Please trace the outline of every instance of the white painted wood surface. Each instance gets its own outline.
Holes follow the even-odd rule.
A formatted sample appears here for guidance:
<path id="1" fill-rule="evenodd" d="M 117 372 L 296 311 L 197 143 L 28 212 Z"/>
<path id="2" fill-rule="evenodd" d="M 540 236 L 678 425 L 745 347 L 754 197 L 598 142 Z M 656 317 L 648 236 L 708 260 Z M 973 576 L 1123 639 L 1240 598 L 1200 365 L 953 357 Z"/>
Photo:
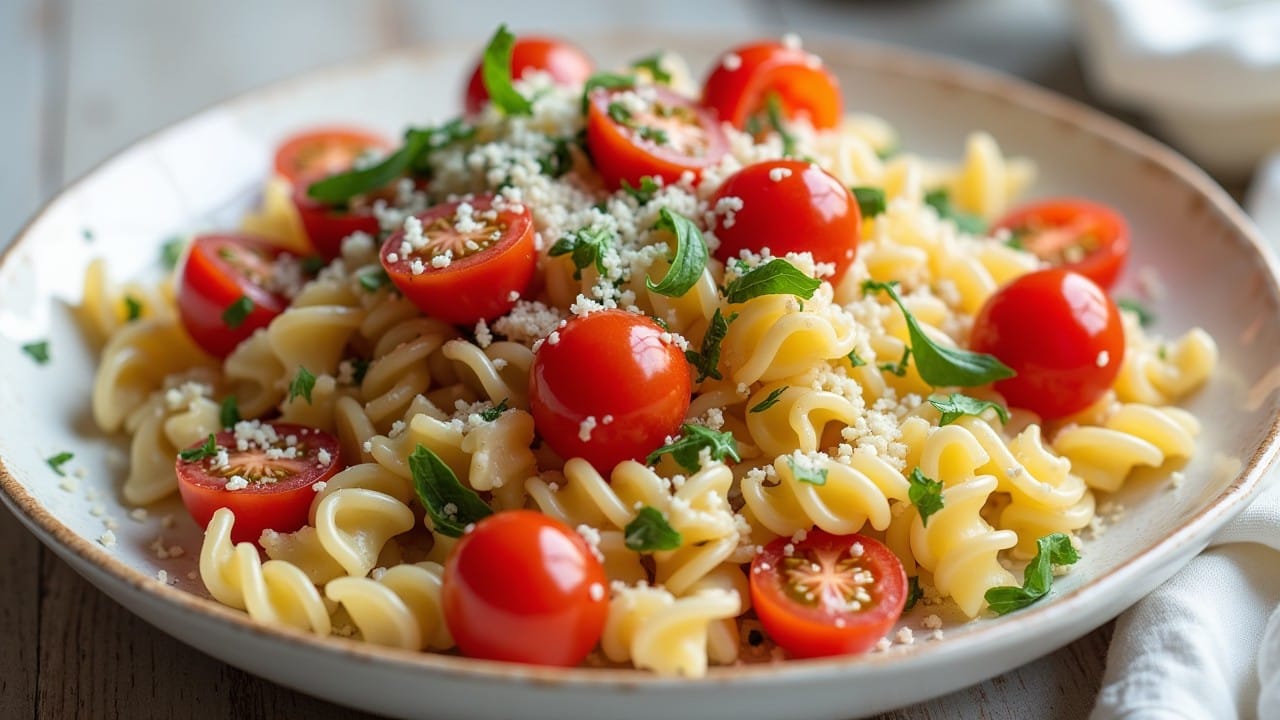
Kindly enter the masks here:
<path id="1" fill-rule="evenodd" d="M 0 244 L 4 244 L 46 197 L 132 140 L 206 106 L 253 87 L 315 67 L 363 57 L 384 49 L 468 37 L 481 41 L 501 19 L 516 28 L 548 30 L 570 36 L 603 26 L 738 29 L 745 36 L 789 30 L 835 34 L 907 44 L 985 62 L 1079 96 L 1081 88 L 1062 9 L 1052 0 L 981 0 L 783 3 L 766 0 L 647 0 L 637 3 L 561 0 L 553 6 L 521 0 L 489 2 L 234 0 L 206 3 L 153 0 L 6 0 L 0 4 L 0 94 L 8 106 L 0 116 L 0 134 L 10 146 L 0 174 Z M 354 713 L 252 677 L 182 645 L 136 619 L 83 581 L 5 513 L 0 514 L 0 718 L 128 717 L 347 718 Z M 1014 672 L 936 700 L 890 713 L 885 718 L 1079 718 L 1086 715 L 1098 688 L 1110 632 L 1110 625 Z"/>

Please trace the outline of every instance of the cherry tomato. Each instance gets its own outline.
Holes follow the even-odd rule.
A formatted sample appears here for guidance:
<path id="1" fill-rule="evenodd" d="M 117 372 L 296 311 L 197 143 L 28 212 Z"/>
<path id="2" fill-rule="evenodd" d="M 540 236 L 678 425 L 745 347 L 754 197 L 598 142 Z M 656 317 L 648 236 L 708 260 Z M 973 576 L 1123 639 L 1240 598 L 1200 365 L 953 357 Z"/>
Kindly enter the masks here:
<path id="1" fill-rule="evenodd" d="M 288 138 L 276 151 L 274 163 L 276 173 L 294 184 L 298 184 L 300 180 L 320 178 L 348 170 L 362 153 L 370 150 L 383 151 L 390 147 L 390 143 L 383 137 L 360 129 L 341 127 L 321 127 L 298 133 Z"/>
<path id="2" fill-rule="evenodd" d="M 313 199 L 306 194 L 310 183 L 304 180 L 294 186 L 292 198 L 307 236 L 314 250 L 326 260 L 331 260 L 340 254 L 342 241 L 351 234 L 360 231 L 377 238 L 380 229 L 378 221 L 372 210 L 374 199 L 392 194 L 388 191 L 373 195 L 355 198 L 345 206 L 331 206 Z"/>
<path id="3" fill-rule="evenodd" d="M 417 216 L 422 226 L 421 237 L 413 238 L 402 228 L 388 238 L 381 249 L 382 265 L 401 292 L 425 313 L 454 324 L 471 324 L 482 319 L 492 319 L 509 311 L 516 303 L 511 297 L 524 291 L 533 277 L 536 261 L 532 218 L 527 208 L 520 204 L 496 203 L 494 195 L 483 195 L 470 200 L 443 204 Z"/>
<path id="4" fill-rule="evenodd" d="M 994 386 L 1012 406 L 1030 409 L 1046 420 L 1070 415 L 1092 404 L 1112 386 L 1124 359 L 1125 338 L 1119 310 L 1103 289 L 1083 275 L 1062 268 L 1039 271 L 1019 277 L 991 296 L 977 314 L 969 343 L 973 350 L 994 355 L 1017 372 L 1017 376 L 996 382 Z"/>
<path id="5" fill-rule="evenodd" d="M 216 450 L 185 461 L 180 454 L 176 467 L 180 495 L 190 515 L 202 528 L 207 526 L 216 510 L 226 507 L 236 515 L 231 539 L 236 542 L 257 542 L 263 531 L 292 532 L 307 524 L 309 508 L 316 495 L 312 486 L 333 476 L 341 467 L 339 440 L 327 432 L 299 425 L 248 421 L 252 438 L 239 450 L 235 431 L 223 431 L 215 435 Z M 184 450 L 186 455 L 206 448 L 203 440 Z M 244 487 L 233 489 L 238 483 L 238 477 L 248 482 Z"/>
<path id="6" fill-rule="evenodd" d="M 586 133 L 587 144 L 597 170 L 610 188 L 618 189 L 623 181 L 638 187 L 643 177 L 661 178 L 669 184 L 678 181 L 683 173 L 691 172 L 698 178 L 704 168 L 716 165 L 728 150 L 728 142 L 714 115 L 691 100 L 663 87 L 647 86 L 636 89 L 594 90 L 589 99 Z"/>
<path id="7" fill-rule="evenodd" d="M 765 161 L 746 167 L 731 176 L 720 186 L 710 204 L 714 208 L 721 198 L 737 197 L 742 201 L 742 208 L 734 213 L 732 223 L 727 225 L 722 217 L 715 233 L 721 242 L 714 255 L 723 261 L 735 258 L 743 248 L 757 253 L 767 247 L 775 257 L 791 252 L 811 252 L 816 262 L 833 263 L 837 272 L 832 281 L 838 281 L 855 257 L 861 225 L 859 206 L 849 189 L 828 173 L 815 165 L 793 160 Z"/>
<path id="8" fill-rule="evenodd" d="M 607 579 L 602 565 L 579 534 L 559 521 L 531 510 L 502 511 L 481 521 L 458 541 L 445 564 L 442 586 L 442 605 L 446 623 L 463 654 L 470 657 L 564 667 L 579 665 L 597 643 L 603 631 L 608 609 Z"/>
<path id="9" fill-rule="evenodd" d="M 287 300 L 271 290 L 274 274 L 274 263 L 286 253 L 264 242 L 247 236 L 218 234 L 196 237 L 186 258 L 177 292 L 179 314 L 187 331 L 201 348 L 217 357 L 224 357 L 257 329 L 268 325 L 288 304 Z"/>
<path id="10" fill-rule="evenodd" d="M 1006 229 L 1011 232 L 1013 241 L 1055 266 L 1075 271 L 1087 277 L 1106 290 L 1113 285 L 1127 260 L 1130 243 L 1130 232 L 1127 222 L 1116 211 L 1104 205 L 1080 199 L 1053 199 L 1025 206 L 1014 210 L 996 223 L 992 229 Z"/>
<path id="11" fill-rule="evenodd" d="M 817 129 L 835 127 L 841 116 L 841 96 L 837 79 L 814 54 L 774 41 L 761 41 L 733 49 L 722 56 L 704 83 L 703 104 L 717 112 L 721 120 L 743 130 L 751 118 L 759 115 L 772 95 L 776 95 L 786 116 L 793 118 L 803 116 Z"/>
<path id="12" fill-rule="evenodd" d="M 907 579 L 900 560 L 880 542 L 857 534 L 838 536 L 813 528 L 799 544 L 786 537 L 773 540 L 753 560 L 749 577 L 752 604 L 768 636 L 795 657 L 807 658 L 859 653 L 868 650 L 895 625 L 906 603 Z"/>
<path id="13" fill-rule="evenodd" d="M 647 317 L 620 310 L 605 310 L 569 320 L 567 325 L 540 346 L 531 365 L 530 404 L 536 427 L 542 438 L 563 458 L 582 457 L 605 475 L 620 461 L 642 458 L 662 445 L 665 438 L 678 432 L 690 404 L 691 381 L 687 362 L 677 345 L 663 339 L 665 331 Z"/>
<path id="14" fill-rule="evenodd" d="M 582 85 L 593 73 L 593 63 L 584 52 L 572 45 L 555 39 L 529 36 L 516 39 L 512 50 L 511 75 L 514 80 L 522 78 L 527 71 L 536 70 L 547 72 L 557 84 L 567 86 Z M 482 64 L 478 61 L 466 87 L 465 108 L 467 114 L 474 115 L 482 110 L 489 97 L 482 78 Z"/>

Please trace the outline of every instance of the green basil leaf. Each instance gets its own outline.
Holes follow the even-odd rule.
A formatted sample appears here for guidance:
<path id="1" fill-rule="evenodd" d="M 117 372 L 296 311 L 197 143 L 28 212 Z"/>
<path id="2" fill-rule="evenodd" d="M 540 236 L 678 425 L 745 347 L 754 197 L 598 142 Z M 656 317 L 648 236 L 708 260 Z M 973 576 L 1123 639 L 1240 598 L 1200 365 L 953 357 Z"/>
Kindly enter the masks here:
<path id="1" fill-rule="evenodd" d="M 370 266 L 357 271 L 357 278 L 360 285 L 365 291 L 371 293 L 376 292 L 390 283 L 390 279 L 384 268 L 380 266 Z"/>
<path id="2" fill-rule="evenodd" d="M 1137 300 L 1128 298 L 1121 298 L 1114 301 L 1119 309 L 1131 312 L 1137 316 L 1140 326 L 1144 328 L 1150 327 L 1156 321 L 1156 317 L 1150 310 Z"/>
<path id="3" fill-rule="evenodd" d="M 674 550 L 680 547 L 682 543 L 681 534 L 672 528 L 661 512 L 648 505 L 638 511 L 634 519 L 624 527 L 624 543 L 627 548 L 636 552 L 647 553 Z"/>
<path id="4" fill-rule="evenodd" d="M 683 295 L 695 285 L 705 269 L 709 255 L 706 244 L 699 229 L 691 220 L 666 208 L 662 208 L 655 229 L 667 230 L 675 237 L 676 247 L 666 276 L 656 285 L 646 276 L 646 285 L 649 290 L 668 297 L 679 297 Z"/>
<path id="5" fill-rule="evenodd" d="M 859 356 L 856 351 L 851 351 L 845 356 L 850 362 L 853 368 L 864 366 L 866 365 L 866 361 Z"/>
<path id="6" fill-rule="evenodd" d="M 598 89 L 614 90 L 634 87 L 636 81 L 633 76 L 610 73 L 595 73 L 585 82 L 581 103 L 582 113 L 587 114 L 591 94 Z"/>
<path id="7" fill-rule="evenodd" d="M 407 459 L 416 492 L 433 524 L 435 531 L 450 537 L 461 537 L 469 524 L 476 523 L 494 512 L 475 491 L 463 485 L 449 466 L 436 453 L 419 443 Z"/>
<path id="8" fill-rule="evenodd" d="M 763 412 L 776 405 L 782 395 L 790 386 L 781 386 L 773 391 L 761 402 L 750 408 L 749 413 L 755 413 Z"/>
<path id="9" fill-rule="evenodd" d="M 917 466 L 908 478 L 909 484 L 909 500 L 918 510 L 923 525 L 927 527 L 929 517 L 944 508 L 943 484 L 924 475 Z"/>
<path id="10" fill-rule="evenodd" d="M 220 424 L 223 429 L 232 429 L 241 419 L 238 408 L 238 398 L 234 395 L 228 395 L 220 405 Z"/>
<path id="11" fill-rule="evenodd" d="M 810 277 L 785 260 L 776 258 L 751 270 L 732 281 L 725 287 L 724 295 L 728 303 L 742 303 L 759 296 L 774 294 L 790 294 L 805 299 L 810 299 L 821 284 L 820 280 Z"/>
<path id="12" fill-rule="evenodd" d="M 297 373 L 291 382 L 289 388 L 287 400 L 292 400 L 297 397 L 303 397 L 310 404 L 312 401 L 312 393 L 316 379 L 314 375 L 303 366 L 299 366 Z"/>
<path id="13" fill-rule="evenodd" d="M 514 88 L 512 73 L 512 56 L 516 38 L 505 25 L 500 25 L 485 49 L 482 61 L 482 81 L 491 101 L 505 116 L 532 115 L 532 103 Z"/>
<path id="14" fill-rule="evenodd" d="M 948 191 L 944 189 L 937 189 L 926 193 L 924 200 L 925 204 L 935 209 L 940 218 L 952 220 L 960 231 L 974 235 L 981 235 L 985 233 L 987 228 L 986 224 L 980 217 L 959 211 L 953 207 Z"/>
<path id="15" fill-rule="evenodd" d="M 607 252 L 617 240 L 615 233 L 608 229 L 593 226 L 575 231 L 557 241 L 547 253 L 552 257 L 570 254 L 575 267 L 574 278 L 581 279 L 583 269 L 593 265 L 602 276 L 606 270 L 604 259 Z"/>
<path id="16" fill-rule="evenodd" d="M 225 326 L 231 329 L 236 329 L 240 327 L 252 312 L 255 306 L 251 299 L 244 295 L 242 295 L 223 311 L 221 318 Z"/>
<path id="17" fill-rule="evenodd" d="M 509 409 L 508 400 L 505 398 L 495 406 L 484 410 L 480 414 L 482 419 L 487 422 L 494 422 L 505 412 Z"/>
<path id="18" fill-rule="evenodd" d="M 130 295 L 125 294 L 124 301 L 126 312 L 126 322 L 131 322 L 135 321 L 141 317 L 143 310 L 143 306 L 142 302 Z"/>
<path id="19" fill-rule="evenodd" d="M 371 166 L 333 175 L 311 184 L 307 191 L 308 196 L 320 202 L 333 205 L 340 205 L 355 196 L 373 191 L 384 187 L 407 172 L 411 166 L 429 147 L 430 131 L 411 129 L 406 132 L 405 141 L 401 148 Z"/>
<path id="20" fill-rule="evenodd" d="M 1053 566 L 1071 565 L 1079 560 L 1079 555 L 1067 534 L 1053 533 L 1037 539 L 1037 553 L 1024 571 L 1023 587 L 1004 586 L 989 588 L 984 596 L 991 610 L 999 616 L 1025 607 L 1041 599 L 1051 590 L 1053 579 Z"/>
<path id="21" fill-rule="evenodd" d="M 806 464 L 797 464 L 793 456 L 787 456 L 787 461 L 795 479 L 800 482 L 806 483 L 817 486 L 822 486 L 826 484 L 828 476 L 828 470 L 825 468 L 816 468 L 810 467 Z"/>
<path id="22" fill-rule="evenodd" d="M 721 344 L 727 333 L 728 325 L 736 319 L 738 314 L 734 313 L 726 319 L 718 307 L 714 312 L 710 323 L 702 341 L 700 353 L 689 349 L 685 351 L 686 360 L 697 370 L 696 382 L 700 383 L 709 377 L 719 380 L 723 378 L 718 368 L 721 351 Z"/>
<path id="23" fill-rule="evenodd" d="M 886 195 L 883 189 L 869 186 L 850 188 L 858 204 L 862 219 L 873 218 L 884 212 L 887 206 Z"/>
<path id="24" fill-rule="evenodd" d="M 65 472 L 62 468 L 63 465 L 73 459 L 74 454 L 70 452 L 65 451 L 56 454 L 46 459 L 48 465 L 58 476 L 65 476 Z"/>
<path id="25" fill-rule="evenodd" d="M 49 345 L 49 341 L 45 340 L 41 340 L 23 344 L 20 349 L 39 365 L 46 365 L 50 360 Z"/>
<path id="26" fill-rule="evenodd" d="M 211 432 L 202 444 L 197 446 L 185 449 L 179 452 L 179 458 L 185 462 L 197 462 L 216 455 L 218 450 L 216 442 L 216 436 Z"/>
<path id="27" fill-rule="evenodd" d="M 657 449 L 646 457 L 646 464 L 653 465 L 665 454 L 670 454 L 677 464 L 689 472 L 697 472 L 700 468 L 699 455 L 704 448 L 709 450 L 711 459 L 722 462 L 729 458 L 736 462 L 741 461 L 738 451 L 736 441 L 732 433 L 716 431 L 701 425 L 684 424 L 681 429 L 681 436 L 672 442 Z"/>
<path id="28" fill-rule="evenodd" d="M 929 402 L 942 413 L 938 426 L 944 426 L 952 423 L 964 415 L 980 416 L 987 409 L 993 409 L 1002 422 L 1007 423 L 1009 419 L 1008 411 L 1002 406 L 996 402 L 978 399 L 959 393 L 953 393 L 948 396 L 935 395 L 929 398 Z"/>
<path id="29" fill-rule="evenodd" d="M 780 137 L 782 144 L 782 152 L 784 157 L 795 156 L 796 138 L 787 128 L 784 119 L 780 96 L 775 92 L 770 92 L 766 99 L 766 111 L 768 120 L 773 129 Z"/>
<path id="30" fill-rule="evenodd" d="M 672 75 L 662 67 L 662 58 L 664 53 L 660 51 L 640 59 L 633 62 L 632 67 L 636 69 L 642 69 L 648 71 L 654 82 L 662 84 L 670 84 L 672 80 Z"/>

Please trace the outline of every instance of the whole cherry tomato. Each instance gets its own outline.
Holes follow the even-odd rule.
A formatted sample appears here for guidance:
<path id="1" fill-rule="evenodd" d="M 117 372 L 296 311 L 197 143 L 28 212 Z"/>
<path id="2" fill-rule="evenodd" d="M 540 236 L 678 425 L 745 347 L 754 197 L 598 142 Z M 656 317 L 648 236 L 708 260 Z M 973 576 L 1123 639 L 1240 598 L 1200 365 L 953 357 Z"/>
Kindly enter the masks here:
<path id="1" fill-rule="evenodd" d="M 513 80 L 520 80 L 527 71 L 534 70 L 547 72 L 558 85 L 573 86 L 583 84 L 592 75 L 593 63 L 584 52 L 570 44 L 551 38 L 528 36 L 517 38 L 512 49 L 511 76 Z M 477 62 L 468 82 L 465 95 L 465 109 L 467 114 L 474 115 L 480 112 L 489 98 L 488 92 L 484 85 L 482 74 L 482 62 Z"/>

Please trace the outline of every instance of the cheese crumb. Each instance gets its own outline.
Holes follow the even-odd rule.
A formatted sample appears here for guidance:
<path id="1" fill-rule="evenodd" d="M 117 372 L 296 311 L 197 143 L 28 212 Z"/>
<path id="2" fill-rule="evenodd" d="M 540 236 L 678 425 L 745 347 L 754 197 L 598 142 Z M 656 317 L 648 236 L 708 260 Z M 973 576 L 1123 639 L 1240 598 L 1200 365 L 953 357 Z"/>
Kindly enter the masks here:
<path id="1" fill-rule="evenodd" d="M 116 547 L 117 541 L 116 535 L 110 530 L 106 530 L 101 535 L 98 540 L 100 544 L 107 548 L 111 548 Z"/>
<path id="2" fill-rule="evenodd" d="M 137 522 L 144 522 L 148 516 L 148 511 L 144 508 L 135 508 L 129 512 L 131 519 Z"/>
<path id="3" fill-rule="evenodd" d="M 228 491 L 237 491 L 247 488 L 249 483 L 247 479 L 239 475 L 232 475 L 223 488 Z"/>
<path id="4" fill-rule="evenodd" d="M 322 448 L 317 451 L 317 465 L 321 468 L 326 468 L 332 463 L 332 456 L 326 449 Z"/>
<path id="5" fill-rule="evenodd" d="M 592 434 L 598 423 L 594 416 L 589 416 L 580 422 L 578 437 L 583 442 L 590 442 Z"/>
<path id="6" fill-rule="evenodd" d="M 898 643 L 906 645 L 910 645 L 914 643 L 914 638 L 912 630 L 909 628 L 904 627 L 899 629 L 895 636 Z"/>
<path id="7" fill-rule="evenodd" d="M 1110 360 L 1109 352 L 1105 350 L 1101 350 L 1097 355 L 1095 362 L 1096 366 L 1100 368 L 1107 366 Z"/>
<path id="8" fill-rule="evenodd" d="M 791 176 L 792 172 L 789 168 L 781 167 L 775 167 L 769 170 L 769 179 L 775 182 L 779 182 L 786 178 Z"/>
<path id="9" fill-rule="evenodd" d="M 941 618 L 935 614 L 930 614 L 923 619 L 922 623 L 922 627 L 926 629 L 935 630 L 940 629 L 943 625 Z"/>
<path id="10" fill-rule="evenodd" d="M 589 587 L 589 595 L 592 601 L 599 602 L 605 597 L 605 588 L 600 582 L 594 582 Z"/>

